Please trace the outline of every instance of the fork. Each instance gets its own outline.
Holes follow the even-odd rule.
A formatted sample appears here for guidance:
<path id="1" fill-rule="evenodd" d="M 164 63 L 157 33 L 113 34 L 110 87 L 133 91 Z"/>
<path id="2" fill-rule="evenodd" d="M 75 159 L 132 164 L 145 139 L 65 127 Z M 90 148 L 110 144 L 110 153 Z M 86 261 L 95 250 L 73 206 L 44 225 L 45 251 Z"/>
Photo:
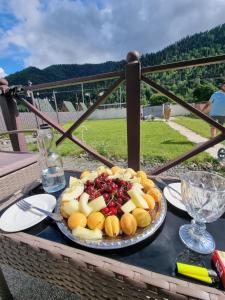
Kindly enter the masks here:
<path id="1" fill-rule="evenodd" d="M 171 186 L 166 183 L 162 178 L 156 177 L 158 178 L 153 178 L 157 181 L 165 187 L 166 187 L 171 190 L 177 193 L 177 196 L 178 194 L 180 198 L 181 197 L 181 193 L 175 189 Z"/>
<path id="2" fill-rule="evenodd" d="M 58 222 L 62 222 L 63 221 L 63 217 L 59 214 L 50 212 L 42 209 L 38 207 L 34 206 L 22 199 L 21 201 L 20 199 L 20 201 L 16 203 L 19 208 L 24 211 L 30 210 L 31 209 L 35 209 L 54 220 L 54 221 Z"/>

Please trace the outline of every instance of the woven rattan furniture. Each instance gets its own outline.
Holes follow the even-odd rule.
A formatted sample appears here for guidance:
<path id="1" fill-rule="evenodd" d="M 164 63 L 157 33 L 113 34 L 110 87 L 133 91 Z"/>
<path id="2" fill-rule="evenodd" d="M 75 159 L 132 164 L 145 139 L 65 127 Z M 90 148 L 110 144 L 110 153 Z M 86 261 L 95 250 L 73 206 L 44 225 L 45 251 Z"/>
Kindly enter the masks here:
<path id="1" fill-rule="evenodd" d="M 19 190 L 30 184 L 39 178 L 40 178 L 40 167 L 38 161 L 38 154 L 15 152 L 0 152 L 0 201 L 1 201 L 10 195 Z"/>
<path id="2" fill-rule="evenodd" d="M 0 235 L 1 244 L 0 251 L 0 262 L 11 266 L 16 269 L 24 271 L 33 276 L 41 278 L 49 282 L 60 286 L 80 295 L 82 299 L 191 299 L 220 300 L 225 299 L 225 293 L 218 289 L 169 276 L 160 274 L 160 260 L 158 266 L 159 272 L 151 271 L 135 265 L 132 261 L 125 263 L 126 254 L 129 254 L 130 249 L 124 250 L 123 255 L 112 253 L 92 253 L 87 249 L 83 249 L 67 240 L 59 231 L 56 225 L 47 222 L 41 227 L 32 231 L 22 232 L 10 234 L 2 233 Z M 142 261 L 146 260 L 151 265 L 159 257 L 154 257 L 155 253 L 147 249 L 154 249 L 154 243 L 160 243 L 160 239 L 165 238 L 164 243 L 168 245 L 168 253 L 160 248 L 157 256 L 161 257 L 161 264 L 165 263 L 170 264 L 171 258 L 174 254 L 169 252 L 170 245 L 177 242 L 169 240 L 171 237 L 166 238 L 164 233 L 171 221 L 172 212 L 168 211 L 168 215 L 165 225 L 159 235 L 152 240 L 149 245 L 145 246 L 136 252 L 134 257 L 138 257 Z M 169 229 L 172 233 L 176 229 L 175 223 L 173 228 Z M 224 218 L 219 224 L 225 225 Z M 225 250 L 225 245 L 221 241 L 219 246 L 223 245 Z"/>

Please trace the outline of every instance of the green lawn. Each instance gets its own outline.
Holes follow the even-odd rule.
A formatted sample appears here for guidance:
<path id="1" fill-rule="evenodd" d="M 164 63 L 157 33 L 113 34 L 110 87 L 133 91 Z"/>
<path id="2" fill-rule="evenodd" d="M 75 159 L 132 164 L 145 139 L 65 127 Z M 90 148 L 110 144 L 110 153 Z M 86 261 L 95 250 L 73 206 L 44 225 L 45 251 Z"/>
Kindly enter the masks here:
<path id="1" fill-rule="evenodd" d="M 175 122 L 186 127 L 187 128 L 192 130 L 202 136 L 208 138 L 210 138 L 210 125 L 204 121 L 203 120 L 190 117 L 179 116 L 174 119 Z"/>
<path id="2" fill-rule="evenodd" d="M 176 131 L 170 128 L 166 123 L 159 121 L 147 122 L 142 120 L 141 125 L 141 158 L 151 161 L 156 160 L 162 162 L 176 157 L 192 148 L 194 144 L 190 142 Z M 85 126 L 83 133 L 83 137 L 85 142 L 90 145 L 103 155 L 107 157 L 122 158 L 127 158 L 126 121 L 121 119 L 115 119 L 113 120 L 89 120 L 85 122 L 81 126 Z M 66 156 L 78 155 L 82 153 L 83 150 L 68 140 L 66 139 L 58 148 L 61 155 Z M 210 160 L 209 156 L 204 153 L 193 158 L 193 160 L 198 161 Z M 81 139 L 82 136 L 82 131 L 80 126 L 73 134 Z M 71 124 L 67 123 L 63 128 L 69 128 Z"/>

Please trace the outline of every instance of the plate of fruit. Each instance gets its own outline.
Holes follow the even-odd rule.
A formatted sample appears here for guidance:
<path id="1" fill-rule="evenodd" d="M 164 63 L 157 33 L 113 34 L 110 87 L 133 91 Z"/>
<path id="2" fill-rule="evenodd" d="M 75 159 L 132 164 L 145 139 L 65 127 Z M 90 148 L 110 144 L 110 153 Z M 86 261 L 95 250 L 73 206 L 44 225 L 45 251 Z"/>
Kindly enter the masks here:
<path id="1" fill-rule="evenodd" d="M 150 178 L 148 179 L 146 173 L 142 171 L 135 172 L 132 168 L 123 169 L 117 166 L 112 167 L 111 169 L 102 166 L 93 171 L 85 171 L 81 174 L 80 178 L 70 177 L 69 187 L 64 190 L 56 206 L 56 212 L 61 213 L 65 221 L 57 224 L 60 230 L 71 240 L 83 246 L 98 249 L 116 249 L 126 247 L 140 242 L 153 235 L 162 224 L 165 218 L 167 209 L 166 202 L 161 192 Z"/>

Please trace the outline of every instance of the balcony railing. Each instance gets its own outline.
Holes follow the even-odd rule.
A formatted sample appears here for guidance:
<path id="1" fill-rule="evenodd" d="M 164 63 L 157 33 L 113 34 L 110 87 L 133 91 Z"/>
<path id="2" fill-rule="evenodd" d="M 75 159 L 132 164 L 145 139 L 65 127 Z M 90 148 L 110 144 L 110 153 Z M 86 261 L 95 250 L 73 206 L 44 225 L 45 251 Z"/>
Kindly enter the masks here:
<path id="1" fill-rule="evenodd" d="M 6 126 L 8 130 L 20 130 L 21 126 L 19 116 L 16 105 L 16 101 L 22 103 L 33 113 L 49 124 L 62 135 L 56 142 L 57 146 L 67 138 L 72 141 L 106 165 L 110 167 L 114 164 L 110 160 L 101 155 L 95 150 L 72 134 L 90 115 L 96 108 L 106 100 L 108 96 L 120 86 L 125 81 L 126 86 L 127 120 L 127 136 L 128 158 L 128 166 L 136 170 L 140 170 L 140 83 L 143 81 L 156 91 L 157 91 L 171 99 L 219 130 L 221 133 L 214 138 L 202 144 L 196 146 L 191 150 L 165 164 L 152 172 L 152 174 L 156 175 L 198 154 L 224 140 L 225 138 L 225 128 L 221 125 L 199 110 L 195 108 L 146 76 L 153 73 L 158 72 L 172 71 L 186 68 L 202 66 L 225 62 L 225 55 L 197 59 L 141 68 L 138 52 L 129 52 L 127 56 L 127 63 L 124 71 L 118 72 L 114 72 L 59 81 L 55 82 L 39 84 L 38 85 L 8 88 L 5 94 L 0 95 L 0 102 L 5 120 Z M 96 102 L 77 120 L 73 124 L 67 131 L 52 120 L 45 114 L 44 114 L 35 107 L 33 92 L 38 91 L 86 83 L 91 83 L 103 80 L 111 80 L 115 80 L 113 84 L 105 91 L 103 95 L 99 96 Z M 22 151 L 26 150 L 24 135 L 20 134 L 16 135 L 12 133 L 10 136 L 14 150 Z M 28 94 L 31 98 L 31 103 L 25 98 Z"/>

